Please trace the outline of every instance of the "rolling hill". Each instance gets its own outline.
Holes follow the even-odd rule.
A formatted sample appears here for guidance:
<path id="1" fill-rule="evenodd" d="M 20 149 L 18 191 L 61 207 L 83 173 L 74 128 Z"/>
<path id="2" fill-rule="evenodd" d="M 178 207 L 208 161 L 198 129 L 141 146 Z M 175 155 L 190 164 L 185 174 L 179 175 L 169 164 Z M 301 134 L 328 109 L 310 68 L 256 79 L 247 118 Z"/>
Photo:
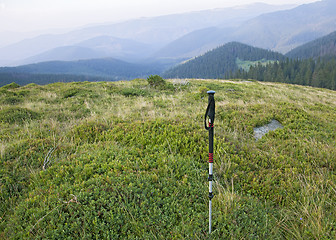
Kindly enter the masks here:
<path id="1" fill-rule="evenodd" d="M 105 58 L 101 59 L 96 59 L 72 61 L 54 61 L 31 64 L 14 67 L 4 67 L 0 68 L 0 85 L 4 85 L 14 80 L 19 83 L 25 83 L 25 85 L 31 76 L 30 82 L 36 82 L 42 84 L 41 78 L 45 78 L 44 85 L 55 81 L 55 79 L 59 79 L 62 81 L 65 75 L 70 75 L 65 79 L 71 79 L 73 76 L 74 81 L 79 78 L 89 80 L 89 79 L 98 80 L 102 78 L 108 80 L 128 80 L 141 77 L 146 77 L 155 74 L 159 74 L 172 64 L 172 63 L 161 62 L 137 64 L 110 58 Z M 37 78 L 40 80 L 33 80 Z M 23 75 L 27 73 L 27 76 Z"/>
<path id="2" fill-rule="evenodd" d="M 58 47 L 34 56 L 25 59 L 20 61 L 20 65 L 32 63 L 37 63 L 49 61 L 67 61 L 84 60 L 102 58 L 111 58 L 111 56 L 120 60 L 130 60 L 135 61 L 139 59 L 146 58 L 151 51 L 152 47 L 147 44 L 145 44 L 131 40 L 126 39 L 122 39 L 109 36 L 99 36 L 74 44 L 76 45 Z"/>
<path id="3" fill-rule="evenodd" d="M 12 84 L 0 88 L 0 239 L 230 239 L 334 239 L 336 219 L 336 182 L 335 178 L 336 160 L 336 117 L 336 91 L 276 83 L 206 80 L 168 81 L 166 88 L 159 89 L 150 87 L 146 80 L 128 81 L 88 83 L 56 83 L 44 86 L 36 85 L 20 86 Z M 214 163 L 213 234 L 208 236 L 208 134 L 203 125 L 203 118 L 207 103 L 206 89 L 215 89 L 216 109 Z M 268 133 L 256 142 L 254 136 L 254 128 L 268 124 L 273 118 L 279 121 L 284 128 Z"/>
<path id="4" fill-rule="evenodd" d="M 230 76 L 238 70 L 244 62 L 249 62 L 251 65 L 254 62 L 262 61 L 266 62 L 271 61 L 281 60 L 285 58 L 282 54 L 259 48 L 257 48 L 236 42 L 231 42 L 224 45 L 195 58 L 191 59 L 168 70 L 163 75 L 164 77 L 169 78 L 222 78 Z"/>

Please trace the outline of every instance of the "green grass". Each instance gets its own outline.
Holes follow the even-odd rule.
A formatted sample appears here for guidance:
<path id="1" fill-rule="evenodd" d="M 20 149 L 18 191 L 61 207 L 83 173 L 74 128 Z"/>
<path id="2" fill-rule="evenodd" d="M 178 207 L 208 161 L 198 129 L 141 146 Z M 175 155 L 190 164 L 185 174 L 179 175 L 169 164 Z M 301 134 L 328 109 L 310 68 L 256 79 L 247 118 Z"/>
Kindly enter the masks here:
<path id="1" fill-rule="evenodd" d="M 264 66 L 265 66 L 270 63 L 274 63 L 276 61 L 272 60 L 270 60 L 262 59 L 257 61 L 243 60 L 242 60 L 238 58 L 236 60 L 236 64 L 237 64 L 239 69 L 243 69 L 245 71 L 249 71 L 250 67 L 253 66 L 260 64 Z"/>
<path id="2" fill-rule="evenodd" d="M 274 83 L 208 80 L 180 80 L 168 80 L 166 87 L 156 88 L 149 85 L 146 80 L 137 79 L 129 82 L 65 83 L 56 83 L 48 85 L 6 86 L 0 90 L 0 239 L 334 239 L 336 235 L 336 130 L 336 93 L 329 90 Z M 207 89 L 216 90 L 215 150 L 213 216 L 213 234 L 208 236 L 208 176 L 207 148 L 208 134 L 204 127 L 203 119 L 207 104 Z M 277 120 L 285 127 L 269 133 L 257 142 L 253 136 L 253 128 L 267 123 L 273 119 Z"/>

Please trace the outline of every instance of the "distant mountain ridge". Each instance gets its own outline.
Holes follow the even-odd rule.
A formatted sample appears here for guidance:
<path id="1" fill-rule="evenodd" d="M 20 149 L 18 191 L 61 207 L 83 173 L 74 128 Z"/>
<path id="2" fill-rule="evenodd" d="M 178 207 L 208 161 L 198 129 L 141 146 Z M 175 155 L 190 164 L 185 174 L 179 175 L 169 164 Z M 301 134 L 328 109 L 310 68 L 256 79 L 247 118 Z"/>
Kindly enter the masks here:
<path id="1" fill-rule="evenodd" d="M 248 21 L 235 32 L 233 37 L 241 42 L 255 46 L 274 50 L 285 53 L 303 44 L 328 34 L 336 30 L 336 1 L 332 0 L 323 0 L 308 4 L 304 4 L 292 9 L 264 14 Z"/>
<path id="2" fill-rule="evenodd" d="M 316 59 L 320 57 L 336 56 L 336 31 L 328 35 L 310 42 L 296 48 L 286 54 L 286 56 L 291 57 L 289 58 L 306 59 L 311 58 Z"/>
<path id="3" fill-rule="evenodd" d="M 56 36 L 56 43 L 50 43 L 49 47 L 53 44 L 59 43 L 61 37 L 68 37 L 62 41 L 76 42 L 76 44 L 61 46 L 23 60 L 28 62 L 38 62 L 44 59 L 49 61 L 32 64 L 27 64 L 14 67 L 0 67 L 0 81 L 15 77 L 22 78 L 24 73 L 32 75 L 32 82 L 43 74 L 53 81 L 61 76 L 85 76 L 101 78 L 112 80 L 127 80 L 137 78 L 145 78 L 150 75 L 161 74 L 166 78 L 226 78 L 234 76 L 257 78 L 256 72 L 260 70 L 266 75 L 259 74 L 262 79 L 271 79 L 279 81 L 283 78 L 288 82 L 318 86 L 334 89 L 334 84 L 328 80 L 328 76 L 336 76 L 333 72 L 334 62 L 327 58 L 318 63 L 314 62 L 320 57 L 329 56 L 336 57 L 336 34 L 335 30 L 318 38 L 316 36 L 336 25 L 336 14 L 336 2 L 329 0 L 325 0 L 303 5 L 290 10 L 286 10 L 265 14 L 248 21 L 237 31 L 234 25 L 238 23 L 238 19 L 231 27 L 218 26 L 199 29 L 191 32 L 161 47 L 138 41 L 106 35 L 98 35 L 112 26 L 91 27 L 79 32 Z M 263 32 L 269 30 L 269 37 L 264 39 L 265 47 L 277 37 L 282 38 L 276 45 L 289 41 L 293 46 L 308 39 L 315 39 L 288 52 L 285 56 L 278 52 L 272 51 L 270 47 L 265 49 L 237 41 L 228 41 L 235 36 L 249 28 L 244 34 L 249 35 L 252 42 L 257 38 L 263 39 Z M 293 22 L 289 29 L 294 32 L 288 35 L 284 27 L 290 20 L 294 21 L 297 16 L 301 16 L 299 22 Z M 51 39 L 51 35 L 45 35 L 37 41 L 33 38 L 27 42 L 38 44 Z M 289 67 L 295 70 L 295 64 L 300 65 L 301 71 L 293 76 L 287 75 Z M 306 62 L 302 62 L 289 60 L 285 61 L 287 57 L 295 60 L 299 59 L 310 59 Z M 303 74 L 308 69 L 314 70 L 315 76 L 311 73 Z M 35 49 L 24 49 L 25 55 Z M 314 66 L 321 67 L 322 70 L 315 71 Z M 163 17 L 168 25 L 169 16 Z M 77 42 L 81 38 L 91 37 L 85 40 Z M 254 71 L 247 73 L 251 65 Z M 182 19 L 186 15 L 179 15 L 178 19 Z M 261 19 L 269 21 L 263 25 Z M 156 36 L 149 35 L 148 38 L 153 37 L 157 42 Z M 154 24 L 153 19 L 143 19 L 149 21 Z M 316 18 L 315 24 L 311 25 L 315 16 Z M 320 84 L 320 79 L 325 79 L 323 84 Z M 274 28 L 267 28 L 273 24 L 275 23 Z M 124 23 L 120 26 L 125 26 L 131 23 Z M 154 30 L 149 28 L 147 34 Z M 215 21 L 209 17 L 207 21 Z M 319 28 L 321 24 L 327 28 Z M 300 33 L 294 31 L 295 26 Z M 282 16 L 284 25 L 280 22 Z M 55 57 L 61 60 L 53 61 Z M 58 75 L 56 78 L 48 75 Z M 202 13 L 195 13 L 197 17 Z M 238 70 L 241 74 L 235 75 Z M 324 15 L 320 19 L 318 15 Z M 99 34 L 93 38 L 93 34 Z M 116 58 L 110 57 L 115 54 Z M 327 24 L 323 25 L 322 20 Z M 279 29 L 278 34 L 275 28 Z M 16 54 L 20 54 L 19 49 Z M 221 9 L 218 13 L 222 13 Z"/>
<path id="4" fill-rule="evenodd" d="M 320 87 L 332 89 L 336 89 L 336 71 L 335 64 L 336 54 L 328 49 L 335 47 L 336 42 L 335 37 L 335 32 L 326 36 L 306 44 L 293 50 L 293 55 L 284 56 L 280 53 L 251 46 L 237 42 L 231 42 L 216 48 L 202 55 L 185 61 L 170 69 L 166 70 L 169 66 L 175 63 L 169 60 L 150 62 L 144 62 L 141 64 L 126 62 L 111 58 L 95 59 L 75 61 L 54 61 L 25 65 L 17 67 L 4 67 L 0 68 L 0 85 L 4 85 L 14 81 L 21 84 L 26 84 L 32 82 L 43 84 L 60 81 L 106 81 L 125 80 L 137 78 L 145 78 L 150 75 L 160 74 L 167 78 L 237 78 L 254 79 L 262 81 L 275 81 Z M 309 52 L 311 55 L 304 55 Z"/>
<path id="5" fill-rule="evenodd" d="M 301 45 L 326 35 L 336 30 L 336 1 L 330 0 L 324 0 L 295 7 L 283 6 L 272 6 L 265 4 L 256 4 L 238 8 L 219 9 L 149 18 L 137 19 L 118 23 L 87 27 L 63 34 L 48 34 L 25 40 L 0 49 L 0 66 L 9 66 L 57 60 L 68 61 L 95 58 L 114 58 L 130 62 L 136 62 L 150 59 L 151 61 L 160 60 L 177 61 L 195 57 L 228 42 L 235 41 L 262 48 L 285 53 Z"/>
<path id="6" fill-rule="evenodd" d="M 226 30 L 216 27 L 211 27 L 209 28 L 201 29 L 185 35 L 182 37 L 170 43 L 155 53 L 152 57 L 160 59 L 168 59 L 189 58 L 200 55 L 211 49 L 215 48 L 222 45 L 229 40 L 228 36 L 222 34 L 223 30 L 228 32 L 232 31 L 232 28 L 226 28 Z"/>
<path id="7" fill-rule="evenodd" d="M 280 52 L 284 54 L 289 51 L 301 45 L 335 31 L 336 27 L 336 1 L 328 0 L 323 0 L 317 2 L 301 5 L 292 9 L 263 14 L 250 20 L 246 21 L 238 27 L 234 28 L 229 28 L 224 25 L 215 26 L 210 33 L 207 29 L 201 29 L 187 34 L 164 47 L 157 56 L 163 58 L 193 57 L 221 45 L 231 41 L 236 41 L 253 46 Z"/>
<path id="8" fill-rule="evenodd" d="M 83 60 L 103 58 L 110 58 L 113 54 L 114 58 L 122 60 L 137 60 L 142 57 L 147 56 L 148 52 L 151 52 L 152 47 L 147 44 L 142 43 L 127 39 L 122 39 L 109 36 L 101 36 L 89 39 L 71 46 L 65 46 L 54 48 L 50 50 L 26 59 L 22 60 L 20 65 L 26 64 L 43 62 L 48 61 L 68 61 Z"/>
<path id="9" fill-rule="evenodd" d="M 254 4 L 236 8 L 218 9 L 156 17 L 131 20 L 125 22 L 87 27 L 63 34 L 48 34 L 24 40 L 6 47 L 0 48 L 0 66 L 11 66 L 54 60 L 67 60 L 63 58 L 52 57 L 52 53 L 55 53 L 61 47 L 67 47 L 69 50 L 72 47 L 83 47 L 82 42 L 89 41 L 100 46 L 99 51 L 101 57 L 106 57 L 118 58 L 129 61 L 140 59 L 145 59 L 149 57 L 154 56 L 157 51 L 173 41 L 185 35 L 197 30 L 212 27 L 222 26 L 229 27 L 237 27 L 246 21 L 261 14 L 291 8 L 287 5 L 281 6 L 275 6 L 264 4 Z M 79 60 L 83 57 L 75 52 L 68 54 L 67 59 L 72 60 Z M 102 46 L 100 37 L 107 36 L 116 40 Z M 93 54 L 92 58 L 98 57 L 97 52 L 97 47 L 93 45 L 92 50 Z M 120 49 L 112 49 L 117 40 L 122 47 Z M 209 48 L 202 48 L 207 50 L 216 46 L 212 46 Z M 127 40 L 129 44 L 123 45 Z M 102 56 L 102 52 L 108 53 Z M 159 58 L 165 58 L 165 56 L 159 56 Z M 142 48 L 138 44 L 143 44 Z M 130 44 L 132 40 L 134 44 Z M 126 52 L 126 56 L 122 55 Z"/>
<path id="10" fill-rule="evenodd" d="M 248 70 L 250 66 L 256 65 L 259 61 L 265 64 L 272 62 L 285 60 L 287 57 L 296 59 L 313 58 L 315 59 L 324 54 L 333 54 L 336 56 L 335 50 L 336 42 L 336 32 L 308 43 L 293 50 L 286 55 L 261 48 L 257 48 L 252 46 L 237 42 L 232 42 L 225 44 L 197 57 L 186 59 L 183 63 L 177 64 L 180 59 L 173 60 L 149 61 L 144 61 L 141 63 L 132 63 L 111 58 L 102 58 L 71 61 L 51 61 L 25 65 L 14 67 L 4 67 L 0 68 L 0 73 L 55 74 L 62 74 L 83 76 L 100 77 L 116 80 L 125 80 L 157 74 L 161 74 L 167 78 L 220 78 L 229 77 L 240 69 Z M 79 51 L 85 55 L 85 47 L 81 47 L 75 48 L 71 47 L 71 50 Z M 58 54 L 63 54 L 71 51 L 59 51 Z M 85 42 L 84 46 L 90 42 Z"/>

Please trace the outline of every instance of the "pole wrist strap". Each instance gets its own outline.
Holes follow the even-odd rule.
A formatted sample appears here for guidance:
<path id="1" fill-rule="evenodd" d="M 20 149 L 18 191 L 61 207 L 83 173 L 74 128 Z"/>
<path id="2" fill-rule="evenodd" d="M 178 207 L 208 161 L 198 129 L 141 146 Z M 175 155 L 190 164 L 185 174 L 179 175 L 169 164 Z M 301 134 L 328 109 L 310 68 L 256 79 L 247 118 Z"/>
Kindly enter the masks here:
<path id="1" fill-rule="evenodd" d="M 215 116 L 215 101 L 213 96 L 211 96 L 210 98 L 209 96 L 209 101 L 206 111 L 204 120 L 205 128 L 205 129 L 209 131 L 211 127 L 213 127 Z M 211 121 L 208 127 L 207 125 L 207 118 L 208 116 Z"/>

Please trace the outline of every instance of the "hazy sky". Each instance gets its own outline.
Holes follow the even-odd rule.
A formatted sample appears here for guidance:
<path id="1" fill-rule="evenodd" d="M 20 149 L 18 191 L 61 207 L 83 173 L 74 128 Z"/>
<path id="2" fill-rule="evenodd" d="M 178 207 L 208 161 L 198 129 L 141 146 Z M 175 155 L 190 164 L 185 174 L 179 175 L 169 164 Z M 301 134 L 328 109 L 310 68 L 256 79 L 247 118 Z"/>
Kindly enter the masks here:
<path id="1" fill-rule="evenodd" d="M 111 22 L 141 17 L 145 17 L 192 11 L 206 9 L 221 8 L 247 4 L 257 2 L 262 2 L 270 4 L 301 4 L 315 2 L 319 0 L 0 0 L 0 32 L 5 31 L 31 31 L 54 28 L 71 28 L 86 25 L 92 23 L 96 23 Z"/>

